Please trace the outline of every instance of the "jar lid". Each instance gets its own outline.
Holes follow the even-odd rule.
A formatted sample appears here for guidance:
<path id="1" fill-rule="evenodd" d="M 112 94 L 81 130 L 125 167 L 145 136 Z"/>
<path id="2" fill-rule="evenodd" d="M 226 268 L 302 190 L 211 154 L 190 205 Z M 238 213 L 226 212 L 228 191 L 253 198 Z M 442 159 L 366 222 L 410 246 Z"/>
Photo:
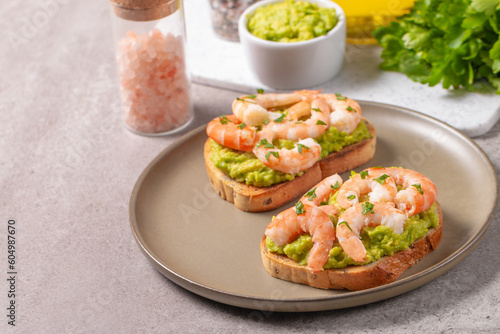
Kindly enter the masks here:
<path id="1" fill-rule="evenodd" d="M 180 8 L 181 0 L 110 0 L 115 14 L 119 17 L 127 20 L 136 21 L 148 21 L 160 19 L 170 15 L 177 11 Z"/>

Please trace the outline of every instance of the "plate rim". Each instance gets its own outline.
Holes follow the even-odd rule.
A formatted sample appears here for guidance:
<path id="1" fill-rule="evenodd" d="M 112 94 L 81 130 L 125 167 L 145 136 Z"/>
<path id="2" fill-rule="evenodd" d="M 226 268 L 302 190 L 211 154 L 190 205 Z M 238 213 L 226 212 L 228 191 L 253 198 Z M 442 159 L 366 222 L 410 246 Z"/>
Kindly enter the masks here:
<path id="1" fill-rule="evenodd" d="M 378 102 L 362 100 L 356 100 L 363 106 L 374 106 L 380 108 L 385 108 L 415 116 L 437 124 L 470 145 L 481 156 L 494 177 L 495 185 L 495 201 L 492 209 L 479 231 L 451 254 L 437 263 L 417 273 L 382 286 L 360 291 L 346 291 L 345 293 L 321 297 L 277 299 L 268 297 L 263 298 L 225 291 L 196 282 L 175 272 L 157 258 L 140 234 L 138 222 L 135 216 L 135 205 L 137 197 L 145 179 L 156 164 L 182 144 L 198 135 L 205 129 L 207 124 L 203 124 L 181 136 L 157 155 L 144 169 L 135 183 L 129 201 L 129 213 L 130 225 L 135 239 L 142 252 L 158 271 L 172 282 L 193 293 L 212 300 L 233 306 L 263 311 L 286 312 L 310 312 L 327 310 L 340 309 L 368 304 L 396 296 L 421 286 L 441 276 L 467 257 L 479 244 L 491 226 L 499 204 L 499 181 L 494 167 L 488 155 L 470 138 L 461 131 L 436 118 L 411 109 L 395 105 Z M 251 305 L 250 301 L 259 301 L 262 306 Z M 358 299 L 369 296 L 370 302 L 364 302 Z M 299 309 L 296 304 L 300 303 Z"/>

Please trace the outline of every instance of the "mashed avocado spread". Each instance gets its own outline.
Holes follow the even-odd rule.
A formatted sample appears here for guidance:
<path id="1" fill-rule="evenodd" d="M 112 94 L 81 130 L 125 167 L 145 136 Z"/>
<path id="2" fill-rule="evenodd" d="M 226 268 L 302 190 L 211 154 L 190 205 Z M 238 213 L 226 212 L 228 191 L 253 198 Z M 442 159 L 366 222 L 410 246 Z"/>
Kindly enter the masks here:
<path id="1" fill-rule="evenodd" d="M 378 260 L 382 257 L 392 255 L 396 252 L 406 249 L 415 241 L 425 236 L 429 229 L 437 227 L 439 223 L 439 218 L 437 213 L 435 203 L 429 209 L 419 214 L 412 216 L 405 222 L 404 232 L 400 235 L 395 233 L 391 228 L 382 225 L 375 227 L 366 227 L 361 231 L 360 235 L 367 252 L 367 261 L 363 263 L 354 262 L 343 250 L 338 242 L 335 242 L 329 256 L 328 260 L 324 266 L 323 269 L 343 268 L 350 265 L 364 265 Z M 269 251 L 274 253 L 283 254 L 296 261 L 301 265 L 306 265 L 309 252 L 313 245 L 311 236 L 307 234 L 303 234 L 290 243 L 280 247 L 276 246 L 272 240 L 268 237 L 266 239 L 266 244 Z"/>
<path id="2" fill-rule="evenodd" d="M 257 37 L 265 40 L 281 42 L 295 42 L 308 40 L 325 34 L 329 31 L 334 28 L 338 21 L 335 8 L 322 8 L 315 4 L 304 1 L 285 0 L 287 1 L 270 4 L 257 8 L 254 14 L 249 18 L 247 27 L 250 33 Z"/>
<path id="3" fill-rule="evenodd" d="M 217 167 L 236 181 L 259 187 L 264 187 L 283 182 L 293 180 L 296 176 L 301 176 L 303 172 L 296 174 L 288 174 L 274 170 L 264 165 L 253 153 L 237 151 L 220 145 L 211 139 L 210 141 L 212 152 L 211 160 Z M 352 133 L 348 135 L 344 132 L 339 132 L 336 128 L 331 127 L 315 140 L 319 143 L 322 149 L 321 158 L 325 157 L 331 153 L 339 151 L 344 147 L 361 141 L 371 137 L 367 128 L 365 122 L 361 121 L 357 127 Z M 294 145 L 293 141 L 281 139 L 272 143 L 279 149 L 283 148 L 292 149 Z"/>

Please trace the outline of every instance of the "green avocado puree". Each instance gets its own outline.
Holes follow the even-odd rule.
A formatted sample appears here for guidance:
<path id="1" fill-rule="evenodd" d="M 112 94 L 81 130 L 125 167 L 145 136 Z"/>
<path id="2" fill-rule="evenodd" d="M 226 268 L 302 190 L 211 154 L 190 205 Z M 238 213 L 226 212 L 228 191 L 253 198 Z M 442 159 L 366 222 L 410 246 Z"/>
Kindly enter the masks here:
<path id="1" fill-rule="evenodd" d="M 335 242 L 331 251 L 329 258 L 323 268 L 325 269 L 342 268 L 351 265 L 364 265 L 378 260 L 382 257 L 392 255 L 396 252 L 406 249 L 415 241 L 425 236 L 429 229 L 437 227 L 439 223 L 439 218 L 437 213 L 435 203 L 429 209 L 408 219 L 405 224 L 404 231 L 401 235 L 397 234 L 390 228 L 382 225 L 374 227 L 366 227 L 361 231 L 360 235 L 367 252 L 367 261 L 363 263 L 356 262 L 349 257 L 344 251 L 338 242 Z M 313 245 L 311 236 L 307 234 L 303 234 L 289 244 L 279 247 L 268 237 L 266 239 L 266 244 L 269 251 L 274 253 L 283 254 L 296 261 L 301 265 L 306 265 L 309 252 Z"/>
<path id="2" fill-rule="evenodd" d="M 265 187 L 283 182 L 293 180 L 296 176 L 301 176 L 304 172 L 296 174 L 288 174 L 274 170 L 264 165 L 253 153 L 234 150 L 220 145 L 214 141 L 210 140 L 212 155 L 211 159 L 214 165 L 236 181 L 259 187 Z M 339 132 L 336 128 L 331 127 L 315 140 L 321 145 L 322 149 L 321 158 L 327 157 L 330 153 L 339 151 L 344 147 L 371 137 L 365 123 L 362 120 L 352 134 L 347 135 L 343 132 Z M 280 149 L 282 148 L 293 149 L 295 142 L 288 140 L 281 139 L 273 142 L 276 147 Z"/>
<path id="3" fill-rule="evenodd" d="M 215 166 L 235 180 L 240 182 L 259 187 L 264 187 L 283 182 L 292 180 L 297 176 L 301 176 L 303 172 L 296 174 L 287 174 L 270 168 L 264 165 L 253 153 L 238 151 L 225 147 L 210 139 L 212 154 L 211 159 Z M 274 143 L 276 147 L 281 148 L 285 147 L 292 149 L 294 145 L 292 141 L 280 141 Z"/>
<path id="4" fill-rule="evenodd" d="M 324 35 L 329 31 L 334 28 L 338 21 L 335 8 L 322 8 L 315 4 L 305 1 L 286 0 L 282 2 L 270 4 L 257 8 L 254 14 L 249 18 L 247 26 L 250 33 L 257 37 L 265 40 L 281 42 L 295 42 L 309 40 Z"/>

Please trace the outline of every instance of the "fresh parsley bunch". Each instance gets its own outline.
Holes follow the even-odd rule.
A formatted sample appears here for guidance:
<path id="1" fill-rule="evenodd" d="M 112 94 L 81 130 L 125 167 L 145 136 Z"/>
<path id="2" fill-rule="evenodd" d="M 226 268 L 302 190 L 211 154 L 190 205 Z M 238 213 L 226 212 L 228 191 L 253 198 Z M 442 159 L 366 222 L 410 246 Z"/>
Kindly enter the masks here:
<path id="1" fill-rule="evenodd" d="M 397 22 L 393 22 L 387 27 L 382 27 L 375 30 L 374 35 L 378 42 L 383 47 L 381 69 L 399 71 L 405 74 L 414 81 L 433 86 L 441 82 L 444 88 L 458 88 L 462 87 L 473 91 L 479 82 L 487 80 L 496 90 L 496 94 L 500 94 L 500 0 L 417 0 L 414 7 L 410 13 L 404 16 Z"/>

